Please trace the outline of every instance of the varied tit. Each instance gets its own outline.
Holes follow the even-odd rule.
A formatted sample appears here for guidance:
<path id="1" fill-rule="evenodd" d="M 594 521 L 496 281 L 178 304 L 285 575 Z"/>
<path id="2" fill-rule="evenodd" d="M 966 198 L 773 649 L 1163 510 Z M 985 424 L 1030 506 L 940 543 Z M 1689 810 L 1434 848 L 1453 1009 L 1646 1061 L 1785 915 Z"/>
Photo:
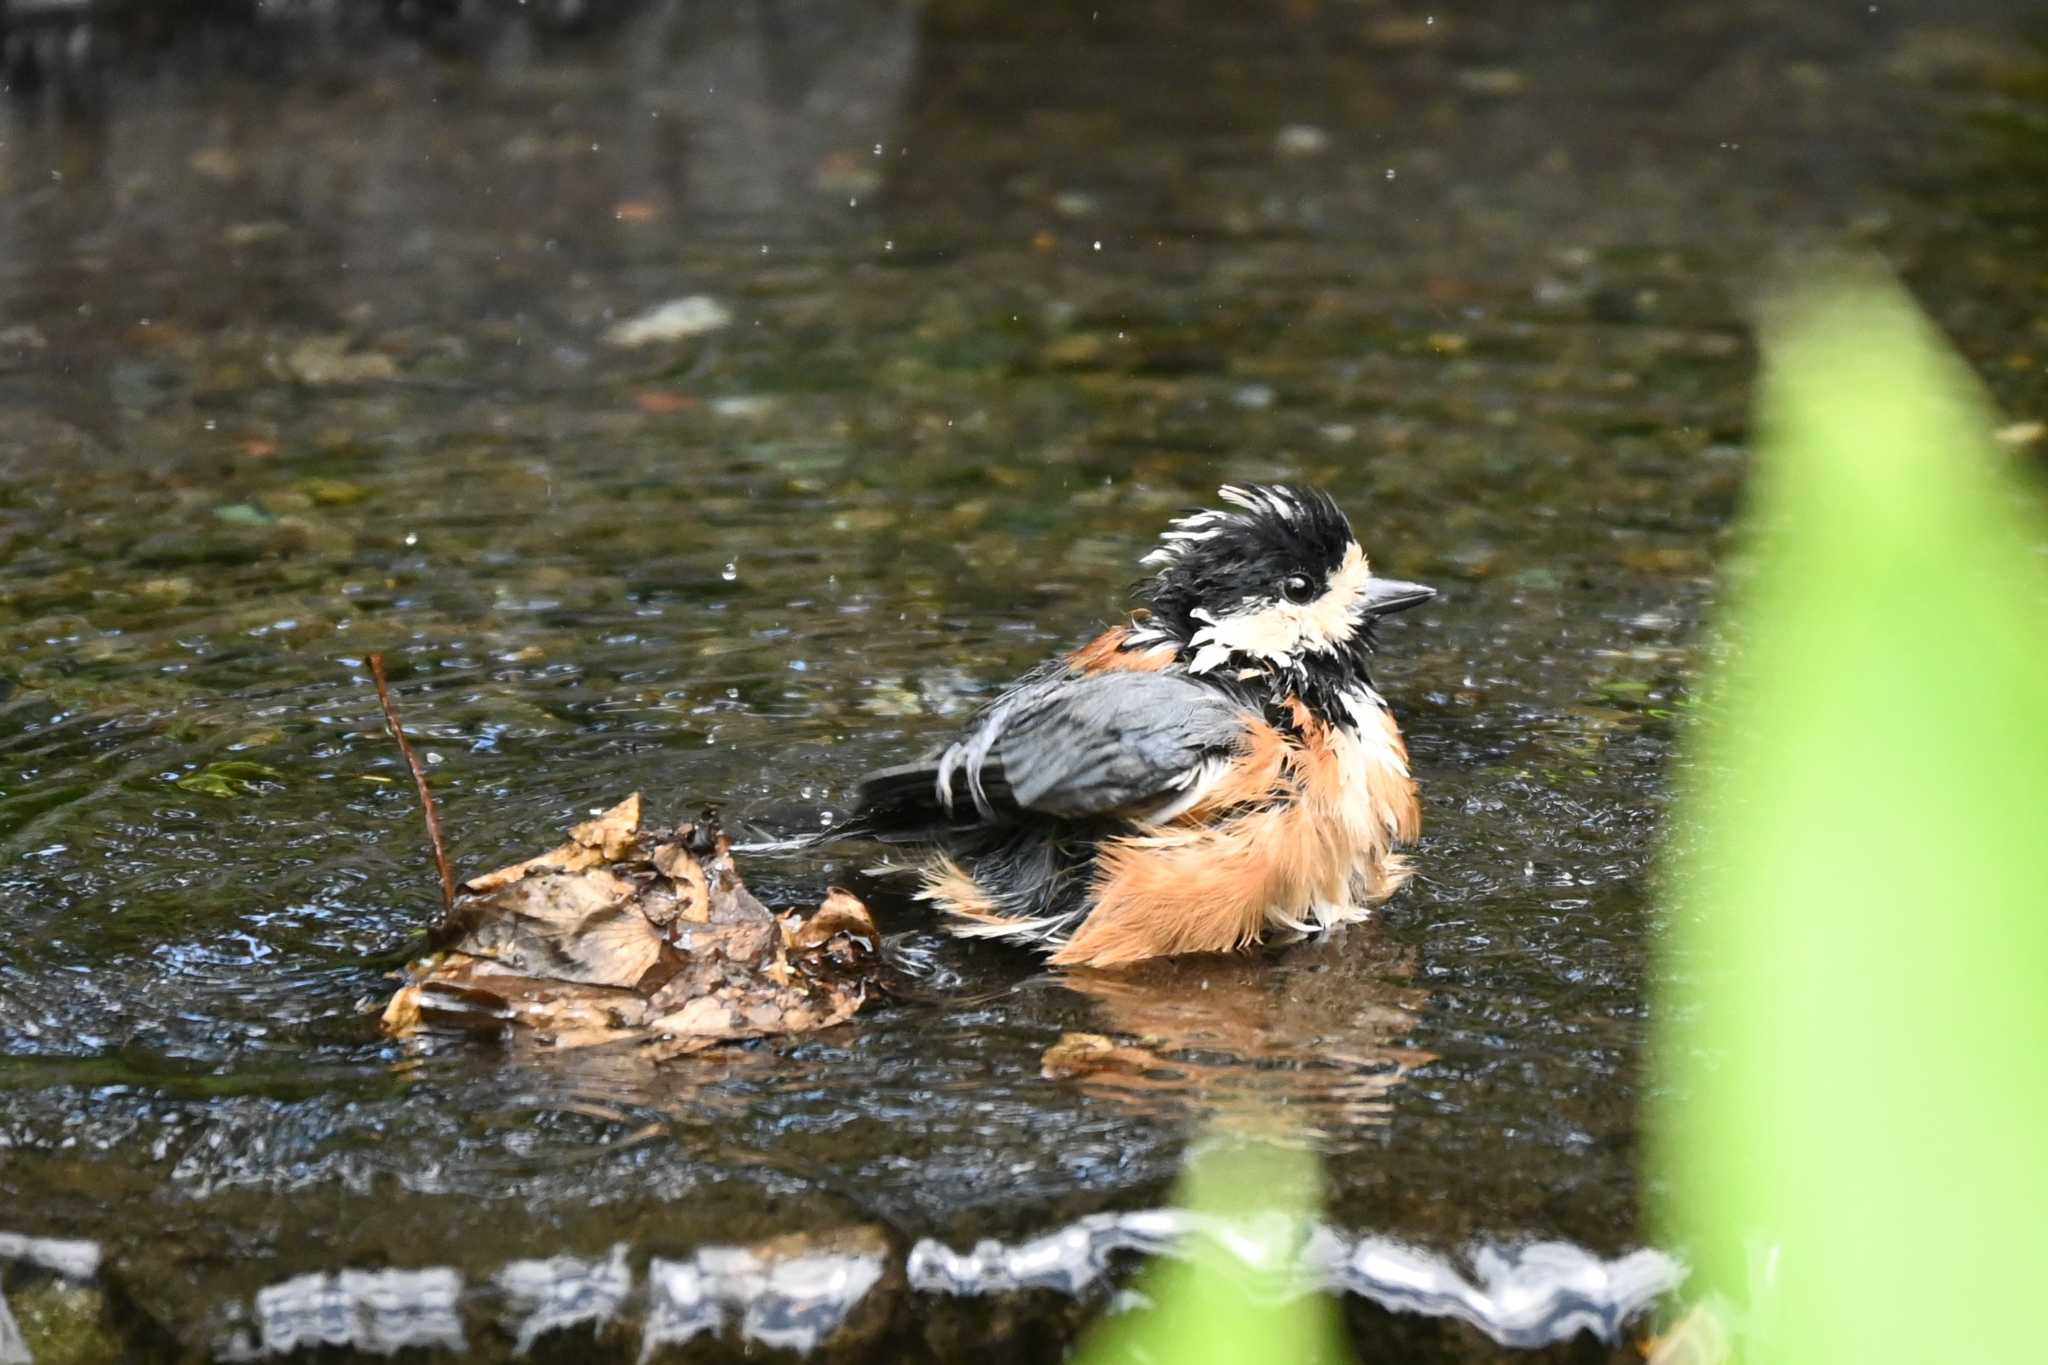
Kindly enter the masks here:
<path id="1" fill-rule="evenodd" d="M 1432 598 L 1426 586 L 1374 577 L 1342 511 L 1322 492 L 1282 486 L 1224 486 L 1222 507 L 1177 518 L 1143 562 L 1158 571 L 1138 589 L 1148 609 L 1028 674 L 979 711 L 954 740 L 922 761 L 873 773 L 860 783 L 857 812 L 838 832 L 928 845 L 921 896 L 942 908 L 953 933 L 1037 944 L 1058 964 L 1104 967 L 1169 954 L 1245 949 L 1273 933 L 1294 937 L 1365 917 L 1405 881 L 1410 868 L 1394 849 L 1415 839 L 1421 818 L 1404 742 L 1367 669 L 1377 620 Z"/>

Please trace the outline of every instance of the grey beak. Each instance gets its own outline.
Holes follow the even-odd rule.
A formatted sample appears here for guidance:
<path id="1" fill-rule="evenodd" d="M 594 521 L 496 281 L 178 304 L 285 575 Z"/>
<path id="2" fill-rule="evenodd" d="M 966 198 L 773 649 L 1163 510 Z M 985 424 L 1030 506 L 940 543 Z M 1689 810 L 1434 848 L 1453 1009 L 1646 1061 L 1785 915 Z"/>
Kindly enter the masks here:
<path id="1" fill-rule="evenodd" d="M 1390 579 L 1370 578 L 1366 586 L 1364 609 L 1368 617 L 1384 616 L 1416 606 L 1436 596 L 1435 589 L 1419 584 Z"/>

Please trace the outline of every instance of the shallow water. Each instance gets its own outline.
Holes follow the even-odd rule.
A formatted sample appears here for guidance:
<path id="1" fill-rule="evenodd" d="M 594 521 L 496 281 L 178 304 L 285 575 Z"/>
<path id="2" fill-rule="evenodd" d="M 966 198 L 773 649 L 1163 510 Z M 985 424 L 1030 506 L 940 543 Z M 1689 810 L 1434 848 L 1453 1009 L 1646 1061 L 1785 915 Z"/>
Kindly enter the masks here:
<path id="1" fill-rule="evenodd" d="M 303 14 L 121 47 L 0 109 L 0 1184 L 7 1231 L 98 1240 L 143 1342 L 224 1340 L 258 1289 L 305 1270 L 453 1265 L 481 1275 L 519 1256 L 653 1254 L 853 1224 L 960 1246 L 1159 1202 L 1199 1121 L 1281 1109 L 1327 1153 L 1331 1225 L 1446 1253 L 1559 1239 L 1608 1257 L 1644 1244 L 1636 1165 L 1654 852 L 1745 459 L 1749 306 L 1789 247 L 1850 242 L 1898 264 L 2016 418 L 2048 409 L 2040 267 L 2048 64 L 2000 5 L 1925 18 L 1756 3 L 1712 7 L 1474 5 L 1432 16 L 1345 5 L 991 9 L 632 5 L 592 32 L 560 36 L 492 9 L 425 41 Z M 906 973 L 898 995 L 829 1035 L 695 1058 L 655 1076 L 622 1061 L 388 1044 L 365 1009 L 437 900 L 413 801 L 361 661 L 385 651 L 461 868 L 475 873 L 548 845 L 568 822 L 637 788 L 668 819 L 714 803 L 744 827 L 791 832 L 830 817 L 859 773 L 924 746 L 1006 678 L 1117 616 L 1145 545 L 1171 513 L 1246 478 L 1307 479 L 1338 495 L 1382 570 L 1444 591 L 1386 628 L 1377 679 L 1402 718 L 1426 801 L 1420 876 L 1371 927 L 1263 957 L 1066 978 L 1012 952 L 942 940 L 910 903 L 874 896 Z M 1042 1078 L 1039 1054 L 1067 1029 L 1149 1040 L 1178 1070 L 1124 1086 Z M 664 301 L 700 294 L 730 318 L 693 338 L 622 349 L 607 329 Z M 769 903 L 802 903 L 861 865 L 853 855 L 748 864 Z M 1447 1335 L 1413 1358 L 1481 1350 Z"/>

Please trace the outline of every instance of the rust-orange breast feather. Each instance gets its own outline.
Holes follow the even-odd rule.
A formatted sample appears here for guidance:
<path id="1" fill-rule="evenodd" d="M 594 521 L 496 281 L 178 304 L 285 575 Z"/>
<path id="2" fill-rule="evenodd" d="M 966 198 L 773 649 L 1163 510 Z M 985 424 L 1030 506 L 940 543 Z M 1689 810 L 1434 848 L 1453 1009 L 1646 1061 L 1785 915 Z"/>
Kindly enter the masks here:
<path id="1" fill-rule="evenodd" d="M 1343 746 L 1359 741 L 1317 720 L 1296 702 L 1291 735 L 1258 718 L 1246 727 L 1228 769 L 1175 822 L 1104 842 L 1098 854 L 1090 913 L 1051 960 L 1060 965 L 1112 966 L 1167 954 L 1239 950 L 1258 942 L 1274 918 L 1305 920 L 1320 907 L 1383 901 L 1407 876 L 1405 862 L 1390 852 L 1393 843 L 1415 837 L 1420 816 L 1398 732 L 1385 712 L 1385 736 L 1399 762 L 1386 765 L 1352 763 Z"/>

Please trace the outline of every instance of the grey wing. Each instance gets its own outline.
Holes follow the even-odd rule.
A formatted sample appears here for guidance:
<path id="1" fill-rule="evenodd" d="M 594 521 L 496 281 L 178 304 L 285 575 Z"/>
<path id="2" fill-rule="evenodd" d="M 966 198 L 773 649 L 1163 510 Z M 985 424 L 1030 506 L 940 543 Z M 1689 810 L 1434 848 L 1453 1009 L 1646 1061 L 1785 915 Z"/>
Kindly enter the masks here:
<path id="1" fill-rule="evenodd" d="M 993 745 L 993 755 L 1016 803 L 1023 809 L 1070 818 L 1173 802 L 1202 779 L 1206 765 L 1225 758 L 1250 718 L 1245 710 L 1211 689 L 1168 674 L 1110 673 L 1072 680 L 1010 717 Z"/>
<path id="2" fill-rule="evenodd" d="M 886 807 L 899 821 L 919 808 L 935 819 L 950 822 L 959 818 L 955 808 L 969 804 L 985 820 L 1005 810 L 1071 819 L 1120 812 L 1161 820 L 1193 798 L 1203 782 L 1215 774 L 1251 718 L 1245 709 L 1209 688 L 1170 674 L 1121 672 L 1030 682 L 999 700 L 971 723 L 966 733 L 928 762 L 876 773 L 863 784 L 866 805 L 879 816 Z"/>

